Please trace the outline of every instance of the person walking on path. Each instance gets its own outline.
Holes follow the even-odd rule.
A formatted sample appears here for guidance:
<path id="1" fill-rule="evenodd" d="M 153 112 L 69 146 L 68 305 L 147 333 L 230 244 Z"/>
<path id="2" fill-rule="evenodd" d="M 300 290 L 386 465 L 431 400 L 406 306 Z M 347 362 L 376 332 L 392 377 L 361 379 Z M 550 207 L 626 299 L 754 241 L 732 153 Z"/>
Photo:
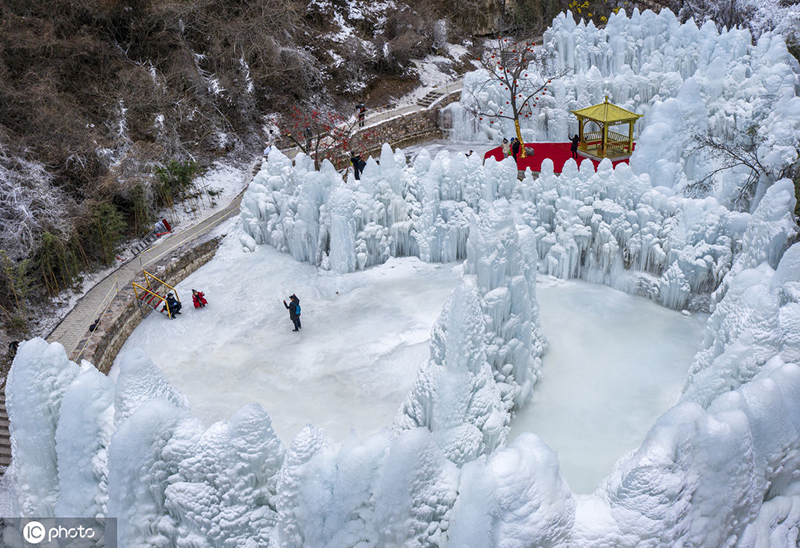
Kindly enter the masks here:
<path id="1" fill-rule="evenodd" d="M 283 302 L 284 306 L 288 309 L 290 314 L 290 318 L 294 325 L 293 331 L 298 331 L 301 329 L 300 314 L 301 310 L 299 298 L 294 294 L 289 297 L 290 301 L 290 304 L 287 304 L 285 300 Z"/>
<path id="2" fill-rule="evenodd" d="M 357 112 L 358 120 L 359 127 L 364 127 L 365 123 L 365 116 L 366 108 L 364 104 L 363 103 L 359 103 L 356 108 L 357 108 Z"/>
<path id="3" fill-rule="evenodd" d="M 195 308 L 202 308 L 208 304 L 203 292 L 198 291 L 192 288 L 192 293 L 193 303 Z"/>
<path id="4" fill-rule="evenodd" d="M 520 151 L 520 141 L 515 138 L 513 138 L 512 149 L 512 154 L 516 163 L 517 159 L 517 158 Z"/>
<path id="5" fill-rule="evenodd" d="M 509 142 L 507 138 L 504 138 L 502 144 L 502 148 L 503 158 L 505 158 L 509 156 L 510 150 L 510 146 Z"/>
<path id="6" fill-rule="evenodd" d="M 577 160 L 578 158 L 578 147 L 580 139 L 579 135 L 577 134 L 571 138 L 571 145 L 570 149 L 572 154 L 572 158 Z"/>

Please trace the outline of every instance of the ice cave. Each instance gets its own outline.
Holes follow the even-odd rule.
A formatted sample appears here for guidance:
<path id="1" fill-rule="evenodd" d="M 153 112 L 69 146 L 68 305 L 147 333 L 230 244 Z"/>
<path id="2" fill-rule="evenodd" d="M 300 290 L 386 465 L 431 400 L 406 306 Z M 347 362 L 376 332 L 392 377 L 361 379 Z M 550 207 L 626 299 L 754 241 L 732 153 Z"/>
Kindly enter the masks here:
<path id="1" fill-rule="evenodd" d="M 61 346 L 35 339 L 22 344 L 8 380 L 7 397 L 15 453 L 9 475 L 19 516 L 116 516 L 121 546 L 321 546 L 574 547 L 670 546 L 791 547 L 800 542 L 800 254 L 793 181 L 772 176 L 797 160 L 800 138 L 800 69 L 779 34 L 764 33 L 754 46 L 748 31 L 684 23 L 665 11 L 613 15 L 603 30 L 560 14 L 543 36 L 556 66 L 571 69 L 522 128 L 526 141 L 566 141 L 578 124 L 568 111 L 611 97 L 615 103 L 641 115 L 630 165 L 568 161 L 560 176 L 546 159 L 540 173 L 519 177 L 513 161 L 423 149 L 411 159 L 386 145 L 355 182 L 301 154 L 292 161 L 275 148 L 246 191 L 239 217 L 214 260 L 181 284 L 202 284 L 208 295 L 222 295 L 213 318 L 204 311 L 168 324 L 149 317 L 132 335 L 108 378 L 86 363 L 70 363 Z M 764 175 L 751 188 L 749 171 L 740 167 L 717 172 L 711 185 L 697 185 L 718 169 L 715 159 L 690 146 L 694 133 L 709 130 L 732 139 L 753 126 L 762 134 Z M 469 115 L 470 96 L 500 102 L 502 94 L 477 70 L 466 77 L 461 103 L 450 105 L 454 140 L 496 145 L 511 128 L 483 123 Z M 294 292 L 301 296 L 305 324 L 293 334 L 279 300 Z M 553 410 L 565 398 L 581 420 L 571 426 Z M 603 445 L 562 445 L 567 437 L 582 443 L 594 436 L 627 438 Z M 626 385 L 636 385 L 637 399 L 626 403 Z M 595 459 L 604 465 L 587 473 L 580 465 Z M 614 351 L 602 359 L 594 349 L 605 345 Z"/>

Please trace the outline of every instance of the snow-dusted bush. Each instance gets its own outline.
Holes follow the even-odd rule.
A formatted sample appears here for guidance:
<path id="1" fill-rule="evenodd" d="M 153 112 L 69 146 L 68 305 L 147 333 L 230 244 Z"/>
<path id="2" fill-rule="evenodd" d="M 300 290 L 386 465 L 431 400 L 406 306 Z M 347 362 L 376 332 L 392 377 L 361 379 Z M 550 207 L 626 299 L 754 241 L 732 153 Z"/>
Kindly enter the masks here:
<path id="1" fill-rule="evenodd" d="M 52 177 L 41 164 L 10 155 L 5 146 L 0 142 L 0 247 L 12 261 L 30 257 L 32 253 L 40 244 L 42 234 L 49 231 L 60 236 L 67 234 L 70 228 L 68 214 L 70 202 L 66 195 L 53 186 Z"/>

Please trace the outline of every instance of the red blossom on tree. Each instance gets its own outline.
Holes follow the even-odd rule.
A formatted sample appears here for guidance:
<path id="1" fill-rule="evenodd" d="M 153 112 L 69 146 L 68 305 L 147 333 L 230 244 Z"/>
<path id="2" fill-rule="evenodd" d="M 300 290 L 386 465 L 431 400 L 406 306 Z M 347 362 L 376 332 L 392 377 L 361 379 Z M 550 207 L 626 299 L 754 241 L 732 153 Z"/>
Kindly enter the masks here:
<path id="1" fill-rule="evenodd" d="M 566 70 L 553 72 L 548 70 L 546 53 L 542 50 L 534 48 L 534 41 L 518 42 L 509 38 L 497 40 L 495 48 L 482 57 L 480 63 L 489 76 L 486 83 L 474 93 L 475 106 L 470 111 L 482 120 L 486 116 L 492 124 L 498 117 L 514 121 L 517 137 L 520 142 L 524 142 L 521 135 L 519 120 L 520 116 L 528 117 L 532 115 L 531 108 L 536 107 L 537 103 L 546 92 L 548 86 L 554 80 L 564 76 L 570 71 Z M 508 100 L 502 110 L 480 98 L 483 88 L 495 82 L 499 82 L 502 89 L 508 91 Z M 520 156 L 525 157 L 525 150 L 523 146 Z"/>
<path id="2" fill-rule="evenodd" d="M 327 159 L 339 168 L 344 166 L 351 150 L 361 149 L 372 140 L 374 132 L 370 130 L 364 130 L 358 131 L 357 118 L 348 119 L 340 113 L 330 110 L 304 109 L 294 105 L 288 117 L 289 129 L 287 133 L 288 138 L 301 150 L 314 159 L 315 169 L 319 170 L 323 161 Z"/>

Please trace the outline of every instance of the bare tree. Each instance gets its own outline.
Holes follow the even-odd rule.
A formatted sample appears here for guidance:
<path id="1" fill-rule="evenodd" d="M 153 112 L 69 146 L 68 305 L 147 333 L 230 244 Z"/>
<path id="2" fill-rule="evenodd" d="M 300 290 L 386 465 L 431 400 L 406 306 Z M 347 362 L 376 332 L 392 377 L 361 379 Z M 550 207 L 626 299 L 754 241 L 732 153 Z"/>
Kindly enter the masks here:
<path id="1" fill-rule="evenodd" d="M 739 188 L 732 205 L 738 210 L 743 211 L 748 209 L 755 194 L 757 184 L 763 178 L 773 182 L 786 177 L 796 178 L 798 167 L 796 163 L 784 166 L 779 172 L 764 165 L 759 157 L 758 151 L 766 142 L 766 136 L 759 133 L 757 126 L 751 126 L 745 131 L 741 131 L 736 134 L 733 140 L 727 140 L 717 135 L 710 129 L 703 133 L 697 133 L 692 137 L 693 141 L 690 150 L 694 152 L 701 152 L 718 161 L 718 166 L 700 180 L 693 183 L 687 188 L 688 193 L 697 195 L 706 194 L 713 188 L 714 179 L 720 173 L 741 166 L 747 167 L 750 171 L 747 181 Z"/>
<path id="2" fill-rule="evenodd" d="M 536 48 L 534 40 L 519 41 L 512 38 L 499 38 L 495 47 L 488 49 L 481 58 L 481 65 L 488 75 L 486 82 L 474 94 L 474 107 L 469 109 L 478 119 L 488 118 L 492 124 L 498 119 L 508 119 L 514 122 L 517 138 L 523 144 L 519 121 L 520 117 L 530 117 L 542 96 L 548 91 L 548 87 L 554 80 L 564 77 L 570 70 L 553 71 L 548 68 L 547 54 L 542 48 Z M 487 87 L 498 85 L 505 93 L 506 103 L 498 105 L 481 99 L 481 91 Z M 521 156 L 525 157 L 524 146 L 521 151 Z"/>
<path id="3" fill-rule="evenodd" d="M 299 149 L 314 159 L 315 163 L 315 169 L 319 169 L 323 160 L 327 159 L 335 165 L 341 164 L 341 159 L 346 157 L 351 148 L 359 148 L 365 143 L 372 139 L 374 132 L 369 129 L 359 131 L 357 127 L 358 121 L 355 117 L 348 119 L 338 112 L 327 110 L 303 109 L 293 106 L 288 120 L 289 124 L 288 137 Z"/>

